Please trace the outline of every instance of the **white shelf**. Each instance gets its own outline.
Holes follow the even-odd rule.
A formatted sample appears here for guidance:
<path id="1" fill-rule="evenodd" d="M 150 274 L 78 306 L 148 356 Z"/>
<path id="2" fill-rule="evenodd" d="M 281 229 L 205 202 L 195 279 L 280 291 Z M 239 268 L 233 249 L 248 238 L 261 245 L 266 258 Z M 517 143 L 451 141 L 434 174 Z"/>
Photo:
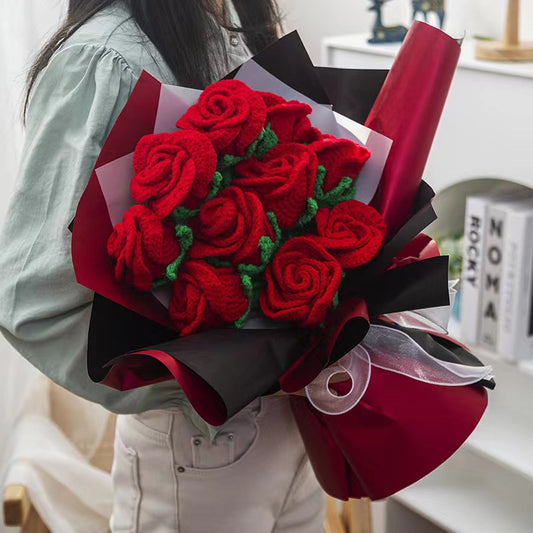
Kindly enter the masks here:
<path id="1" fill-rule="evenodd" d="M 473 451 L 484 456 L 488 459 L 523 476 L 533 483 L 533 428 L 528 421 L 508 413 L 495 413 L 489 411 L 476 430 L 468 440 L 466 444 Z"/>
<path id="2" fill-rule="evenodd" d="M 533 411 L 531 407 L 533 400 L 533 367 L 530 361 L 516 364 L 505 361 L 497 355 L 477 347 L 473 347 L 472 351 L 486 364 L 493 366 L 495 375 L 496 387 L 495 391 L 489 391 L 489 403 L 487 411 L 475 431 L 467 441 L 465 445 L 474 452 L 483 456 L 487 459 L 524 477 L 533 483 Z M 452 327 L 455 337 L 457 332 L 457 327 Z"/>
<path id="3" fill-rule="evenodd" d="M 527 480 L 496 466 L 492 463 L 464 448 L 441 467 L 418 483 L 396 495 L 394 499 L 445 530 L 454 533 L 531 533 L 533 524 L 533 485 Z"/>
<path id="4" fill-rule="evenodd" d="M 463 68 L 519 77 L 533 78 L 533 62 L 496 62 L 479 60 L 475 58 L 475 49 L 476 41 L 471 39 L 465 39 L 461 48 L 461 56 L 459 62 L 459 67 Z M 401 45 L 400 43 L 394 43 L 372 44 L 367 42 L 371 34 L 353 34 L 330 37 L 323 40 L 323 46 L 345 50 L 365 53 L 380 56 L 395 57 Z"/>

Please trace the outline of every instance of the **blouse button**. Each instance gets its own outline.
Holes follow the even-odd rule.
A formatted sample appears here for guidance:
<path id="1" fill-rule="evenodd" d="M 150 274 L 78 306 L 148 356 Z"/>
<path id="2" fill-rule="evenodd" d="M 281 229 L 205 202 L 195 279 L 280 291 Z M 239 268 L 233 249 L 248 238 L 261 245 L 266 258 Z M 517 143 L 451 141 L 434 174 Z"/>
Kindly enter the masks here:
<path id="1" fill-rule="evenodd" d="M 236 47 L 239 45 L 239 38 L 235 35 L 231 35 L 230 38 L 230 42 L 231 46 Z"/>
<path id="2" fill-rule="evenodd" d="M 179 473 L 183 473 L 185 472 L 185 468 L 181 466 L 177 467 L 178 474 Z"/>
<path id="3" fill-rule="evenodd" d="M 200 446 L 202 442 L 201 439 L 197 438 L 193 440 L 193 444 L 196 446 Z"/>

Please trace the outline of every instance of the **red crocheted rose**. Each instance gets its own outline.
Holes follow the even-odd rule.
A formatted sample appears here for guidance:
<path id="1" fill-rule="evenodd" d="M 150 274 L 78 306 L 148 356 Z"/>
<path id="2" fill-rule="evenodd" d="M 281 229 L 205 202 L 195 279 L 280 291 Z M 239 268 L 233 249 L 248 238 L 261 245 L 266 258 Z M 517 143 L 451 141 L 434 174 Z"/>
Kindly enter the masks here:
<path id="1" fill-rule="evenodd" d="M 316 216 L 317 232 L 319 236 L 314 238 L 332 255 L 338 260 L 343 269 L 355 268 L 368 262 L 377 254 L 383 243 L 386 233 L 386 226 L 383 218 L 380 213 L 373 208 L 361 202 L 354 200 L 338 203 L 333 209 L 319 209 Z"/>
<path id="2" fill-rule="evenodd" d="M 265 125 L 266 113 L 266 107 L 261 97 L 242 82 L 237 80 L 224 80 L 213 84 L 205 89 L 200 96 L 198 103 L 190 107 L 187 111 L 177 122 L 177 127 L 184 129 L 193 129 L 205 133 L 210 139 L 218 154 L 230 154 L 244 156 L 247 147 L 258 137 Z"/>
<path id="3" fill-rule="evenodd" d="M 123 221 L 117 224 L 108 240 L 107 246 L 108 254 L 116 260 L 115 271 L 116 280 L 124 280 L 139 290 L 146 291 L 151 290 L 154 279 L 160 278 L 164 275 L 166 266 L 175 260 L 180 254 L 180 245 L 176 239 L 173 226 L 166 222 L 159 219 L 147 207 L 140 205 L 134 205 L 123 215 Z"/>
<path id="4" fill-rule="evenodd" d="M 336 259 L 331 255 L 319 244 L 309 236 L 302 236 L 290 239 L 283 245 L 265 271 L 265 277 L 266 285 L 260 294 L 260 303 L 262 311 L 266 316 L 276 320 L 295 321 L 306 327 L 317 326 L 323 321 L 339 287 L 341 280 L 342 270 Z"/>
<path id="5" fill-rule="evenodd" d="M 203 205 L 197 218 L 193 223 L 193 230 L 195 237 L 195 241 L 189 252 L 191 258 L 219 257 L 230 261 L 235 265 L 242 263 L 259 265 L 261 261 L 258 246 L 261 237 L 269 236 L 273 241 L 274 237 L 272 228 L 266 216 L 261 202 L 256 195 L 233 186 L 225 189 L 217 196 Z"/>
<path id="6" fill-rule="evenodd" d="M 272 93 L 264 92 L 259 92 L 267 108 L 267 113 L 266 122 L 276 134 L 280 143 L 291 142 L 310 143 L 321 138 L 321 132 L 312 126 L 308 116 L 312 111 L 312 107 L 302 102 L 294 101 L 287 101 L 283 98 Z"/>
<path id="7" fill-rule="evenodd" d="M 217 164 L 217 155 L 207 136 L 195 131 L 176 131 L 178 132 L 146 135 L 138 142 L 133 158 L 134 176 L 131 182 L 131 191 L 133 199 L 139 203 L 147 202 L 149 206 L 159 218 L 165 218 L 179 205 L 184 204 L 190 208 L 196 208 L 207 195 Z"/>
<path id="8" fill-rule="evenodd" d="M 291 228 L 301 217 L 306 211 L 308 198 L 313 197 L 314 188 L 318 164 L 316 154 L 306 146 L 294 143 L 279 144 L 270 150 L 262 160 L 253 157 L 240 163 L 236 167 L 236 176 L 231 184 L 246 191 L 253 192 L 261 199 L 266 212 L 271 211 L 275 213 L 280 227 L 284 229 Z"/>
<path id="9" fill-rule="evenodd" d="M 365 147 L 347 139 L 339 139 L 329 136 L 324 136 L 322 139 L 312 143 L 308 146 L 318 155 L 319 164 L 326 168 L 326 175 L 323 187 L 324 192 L 328 192 L 340 183 L 341 178 L 347 176 L 353 179 L 357 177 L 364 165 L 371 155 L 369 150 Z"/>
<path id="10" fill-rule="evenodd" d="M 169 306 L 169 313 L 172 321 L 183 336 L 201 330 L 215 327 L 238 320 L 248 310 L 248 302 L 241 286 L 241 279 L 235 270 L 230 267 L 214 267 L 203 261 L 189 260 L 181 268 L 177 280 L 173 285 L 173 291 Z"/>

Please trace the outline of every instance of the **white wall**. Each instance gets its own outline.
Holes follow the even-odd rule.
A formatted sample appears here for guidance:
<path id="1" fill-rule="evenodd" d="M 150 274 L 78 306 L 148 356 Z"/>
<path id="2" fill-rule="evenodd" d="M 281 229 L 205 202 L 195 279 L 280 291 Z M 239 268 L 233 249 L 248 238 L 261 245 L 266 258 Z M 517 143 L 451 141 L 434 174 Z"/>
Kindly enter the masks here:
<path id="1" fill-rule="evenodd" d="M 369 0 L 278 0 L 285 17 L 285 30 L 298 29 L 314 61 L 320 62 L 320 41 L 323 36 L 352 33 L 368 32 L 373 24 L 374 14 L 367 11 Z M 445 30 L 454 36 L 461 37 L 465 31 L 470 35 L 483 35 L 495 38 L 502 37 L 507 0 L 446 0 L 447 16 Z M 407 26 L 410 22 L 410 0 L 391 0 L 383 9 L 384 24 L 389 25 L 403 24 Z M 523 39 L 533 40 L 533 0 L 521 0 L 521 35 Z"/>

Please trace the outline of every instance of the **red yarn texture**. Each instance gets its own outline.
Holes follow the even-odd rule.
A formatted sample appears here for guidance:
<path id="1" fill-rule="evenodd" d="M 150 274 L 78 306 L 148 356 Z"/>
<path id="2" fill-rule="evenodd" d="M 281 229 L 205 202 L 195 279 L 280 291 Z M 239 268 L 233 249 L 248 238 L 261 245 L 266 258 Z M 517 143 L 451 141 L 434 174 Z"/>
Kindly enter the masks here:
<path id="1" fill-rule="evenodd" d="M 173 226 L 159 219 L 148 209 L 141 205 L 134 205 L 124 214 L 122 222 L 117 224 L 108 240 L 107 246 L 108 254 L 116 260 L 115 271 L 115 276 L 118 281 L 123 279 L 137 289 L 143 291 L 150 291 L 154 280 L 163 276 L 167 265 L 176 259 L 180 254 L 180 246 L 175 236 Z"/>
<path id="2" fill-rule="evenodd" d="M 232 185 L 256 194 L 262 200 L 265 210 L 274 212 L 282 229 L 292 228 L 305 212 L 307 207 L 307 199 L 313 196 L 315 182 L 318 165 L 318 161 L 314 152 L 306 146 L 294 143 L 279 144 L 270 150 L 262 160 L 253 157 L 240 163 L 236 167 L 236 178 L 232 181 Z"/>
<path id="3" fill-rule="evenodd" d="M 260 95 L 238 80 L 223 80 L 209 86 L 201 94 L 198 103 L 190 107 L 187 111 L 177 122 L 177 127 L 186 130 L 191 129 L 200 131 L 208 136 L 218 154 L 245 155 L 246 149 L 258 136 L 265 125 L 266 113 L 266 107 Z"/>
<path id="4" fill-rule="evenodd" d="M 146 135 L 139 142 L 134 153 L 133 163 L 135 175 L 131 183 L 132 198 L 138 203 L 148 202 L 149 206 L 159 218 L 165 218 L 179 205 L 183 203 L 190 208 L 196 208 L 205 198 L 209 192 L 209 187 L 216 169 L 217 155 L 207 136 L 195 131 L 176 131 L 178 132 Z"/>
<path id="5" fill-rule="evenodd" d="M 169 306 L 169 312 L 171 320 L 183 336 L 205 329 L 213 328 L 228 322 L 236 321 L 247 311 L 248 303 L 241 286 L 241 279 L 235 270 L 230 267 L 214 267 L 203 261 L 196 261 L 190 260 L 182 266 L 177 280 L 173 285 L 173 291 Z"/>
<path id="6" fill-rule="evenodd" d="M 365 147 L 347 139 L 340 139 L 330 136 L 325 136 L 320 140 L 312 143 L 308 146 L 318 155 L 319 164 L 326 168 L 326 174 L 323 189 L 326 193 L 336 186 L 343 177 L 347 176 L 353 179 L 357 177 L 364 165 L 370 156 L 370 151 Z"/>
<path id="7" fill-rule="evenodd" d="M 310 236 L 303 236 L 290 239 L 283 245 L 265 271 L 265 277 L 266 285 L 260 294 L 260 303 L 262 311 L 266 316 L 275 320 L 294 321 L 305 327 L 317 326 L 322 323 L 338 289 L 341 281 L 342 271 L 338 261 Z"/>
<path id="8" fill-rule="evenodd" d="M 190 257 L 194 259 L 210 257 L 216 257 L 231 261 L 235 266 L 241 263 L 261 265 L 258 247 L 260 237 L 267 236 L 274 240 L 273 230 L 265 214 L 262 203 L 256 195 L 233 186 L 225 189 L 217 196 L 203 205 L 197 219 L 193 220 L 192 227 L 195 237 L 195 241 L 189 252 Z"/>
<path id="9" fill-rule="evenodd" d="M 377 254 L 383 243 L 386 233 L 386 227 L 383 217 L 373 208 L 361 202 L 354 200 L 338 203 L 333 209 L 322 208 L 317 211 L 316 220 L 318 237 L 313 238 L 338 260 L 343 269 L 355 268 L 368 262 Z"/>
<path id="10" fill-rule="evenodd" d="M 280 143 L 291 142 L 296 142 L 309 143 L 320 139 L 322 135 L 320 131 L 312 126 L 308 116 L 312 112 L 312 108 L 308 105 L 304 103 L 296 101 L 287 101 L 281 97 L 272 93 L 264 92 L 259 92 L 267 108 L 266 122 L 277 136 Z"/>

